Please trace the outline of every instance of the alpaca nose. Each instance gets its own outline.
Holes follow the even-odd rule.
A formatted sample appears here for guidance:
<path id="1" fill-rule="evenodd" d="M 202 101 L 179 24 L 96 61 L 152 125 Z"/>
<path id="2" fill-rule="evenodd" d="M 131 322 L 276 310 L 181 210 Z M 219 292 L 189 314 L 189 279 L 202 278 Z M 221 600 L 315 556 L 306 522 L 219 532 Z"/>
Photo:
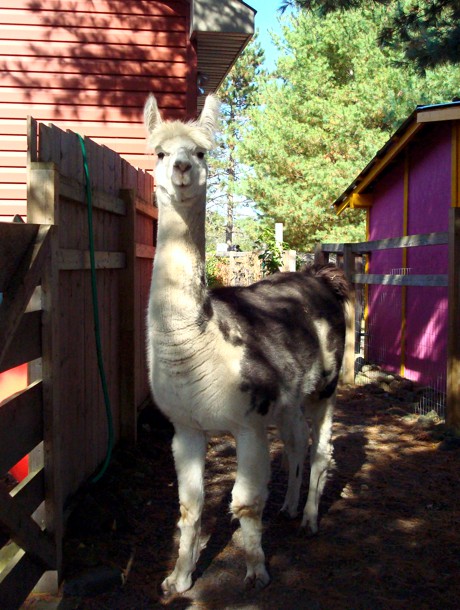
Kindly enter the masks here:
<path id="1" fill-rule="evenodd" d="M 183 173 L 184 173 L 190 170 L 192 166 L 191 165 L 190 160 L 186 159 L 177 158 L 174 164 L 174 167 L 178 169 Z"/>

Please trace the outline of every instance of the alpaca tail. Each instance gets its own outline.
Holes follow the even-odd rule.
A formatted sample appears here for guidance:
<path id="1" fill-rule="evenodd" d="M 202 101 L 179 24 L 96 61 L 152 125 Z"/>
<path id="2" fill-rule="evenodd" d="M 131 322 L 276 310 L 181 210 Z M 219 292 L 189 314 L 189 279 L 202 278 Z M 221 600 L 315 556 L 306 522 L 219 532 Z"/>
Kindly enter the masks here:
<path id="1" fill-rule="evenodd" d="M 325 282 L 334 293 L 339 302 L 344 304 L 349 300 L 350 286 L 342 269 L 333 264 L 329 263 L 327 264 L 314 264 L 309 266 L 304 269 L 305 272 Z"/>

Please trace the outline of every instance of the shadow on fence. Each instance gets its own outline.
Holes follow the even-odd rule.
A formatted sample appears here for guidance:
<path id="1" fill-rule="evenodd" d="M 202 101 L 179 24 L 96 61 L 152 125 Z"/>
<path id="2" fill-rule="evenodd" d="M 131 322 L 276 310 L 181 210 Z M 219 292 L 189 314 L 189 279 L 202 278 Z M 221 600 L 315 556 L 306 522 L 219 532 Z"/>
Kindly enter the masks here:
<path id="1" fill-rule="evenodd" d="M 23 363 L 29 363 L 29 383 L 26 389 L 3 402 L 0 409 L 0 607 L 7 609 L 19 607 L 34 586 L 52 588 L 58 584 L 62 563 L 62 542 L 65 503 L 100 466 L 106 455 L 109 432 L 97 361 L 93 318 L 86 189 L 81 146 L 77 135 L 28 120 L 28 224 L 0 223 L 0 292 L 4 295 L 0 307 L 0 373 Z M 144 324 L 155 245 L 157 212 L 152 203 L 153 181 L 150 175 L 134 168 L 109 149 L 85 139 L 91 191 L 97 291 L 99 303 L 100 336 L 115 439 L 135 442 L 137 411 L 149 395 L 144 344 Z M 24 455 L 29 455 L 29 474 L 19 485 L 7 473 Z"/>

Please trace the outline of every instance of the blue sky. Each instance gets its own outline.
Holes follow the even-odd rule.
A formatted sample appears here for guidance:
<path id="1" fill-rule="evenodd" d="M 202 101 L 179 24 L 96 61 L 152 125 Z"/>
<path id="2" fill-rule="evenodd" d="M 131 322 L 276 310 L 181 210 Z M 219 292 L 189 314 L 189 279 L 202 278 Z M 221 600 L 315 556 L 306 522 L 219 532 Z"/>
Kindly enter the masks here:
<path id="1" fill-rule="evenodd" d="M 248 5 L 257 10 L 255 21 L 256 28 L 259 32 L 259 39 L 266 56 L 266 68 L 270 70 L 274 70 L 277 54 L 277 50 L 271 40 L 270 32 L 280 33 L 281 29 L 279 23 L 280 14 L 278 9 L 283 0 L 245 0 Z"/>

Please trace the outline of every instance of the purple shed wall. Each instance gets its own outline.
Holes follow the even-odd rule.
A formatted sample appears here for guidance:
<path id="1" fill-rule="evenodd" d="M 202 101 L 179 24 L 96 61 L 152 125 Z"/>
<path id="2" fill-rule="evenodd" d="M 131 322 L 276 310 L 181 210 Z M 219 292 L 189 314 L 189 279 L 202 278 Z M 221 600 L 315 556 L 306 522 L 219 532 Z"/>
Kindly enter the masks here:
<path id="1" fill-rule="evenodd" d="M 404 368 L 405 376 L 414 380 L 429 383 L 445 377 L 447 352 L 447 288 L 410 287 L 406 288 L 406 309 L 404 315 L 402 303 L 402 289 L 398 287 L 382 286 L 370 286 L 368 302 L 368 359 L 395 373 L 401 370 L 401 332 L 403 315 L 406 321 Z M 419 138 L 409 145 L 408 235 L 448 231 L 448 212 L 451 202 L 451 123 L 447 121 L 426 126 Z M 404 152 L 391 167 L 380 175 L 374 184 L 374 201 L 369 218 L 369 240 L 403 236 L 404 194 Z M 447 274 L 448 246 L 430 246 L 407 249 L 407 266 L 412 274 Z M 397 269 L 403 268 L 403 251 L 399 249 L 372 253 L 368 272 L 383 274 L 398 273 Z"/>
<path id="2" fill-rule="evenodd" d="M 448 230 L 448 213 L 451 203 L 451 124 L 446 122 L 428 126 L 424 130 L 423 146 L 412 146 L 410 156 L 408 234 L 414 234 L 433 232 L 444 232 Z M 406 377 L 419 381 L 435 380 L 445 376 L 447 352 L 447 288 L 410 287 L 407 291 L 407 329 L 405 371 Z M 431 246 L 408 250 L 408 266 L 413 274 L 446 274 L 448 270 L 448 251 L 446 246 Z"/>
<path id="3" fill-rule="evenodd" d="M 368 355 L 369 360 L 376 363 L 384 364 L 386 369 L 393 372 L 399 372 L 400 368 L 401 312 L 401 290 L 397 287 L 390 286 L 370 285 L 368 295 L 368 317 L 369 321 L 368 330 L 369 334 Z M 404 169 L 402 165 L 398 165 L 392 173 L 387 174 L 386 178 L 377 184 L 374 194 L 374 204 L 370 211 L 369 240 L 402 236 L 403 224 L 403 206 L 404 196 L 403 185 Z M 402 257 L 401 250 L 395 249 L 372 253 L 369 273 L 389 273 L 402 266 Z"/>

